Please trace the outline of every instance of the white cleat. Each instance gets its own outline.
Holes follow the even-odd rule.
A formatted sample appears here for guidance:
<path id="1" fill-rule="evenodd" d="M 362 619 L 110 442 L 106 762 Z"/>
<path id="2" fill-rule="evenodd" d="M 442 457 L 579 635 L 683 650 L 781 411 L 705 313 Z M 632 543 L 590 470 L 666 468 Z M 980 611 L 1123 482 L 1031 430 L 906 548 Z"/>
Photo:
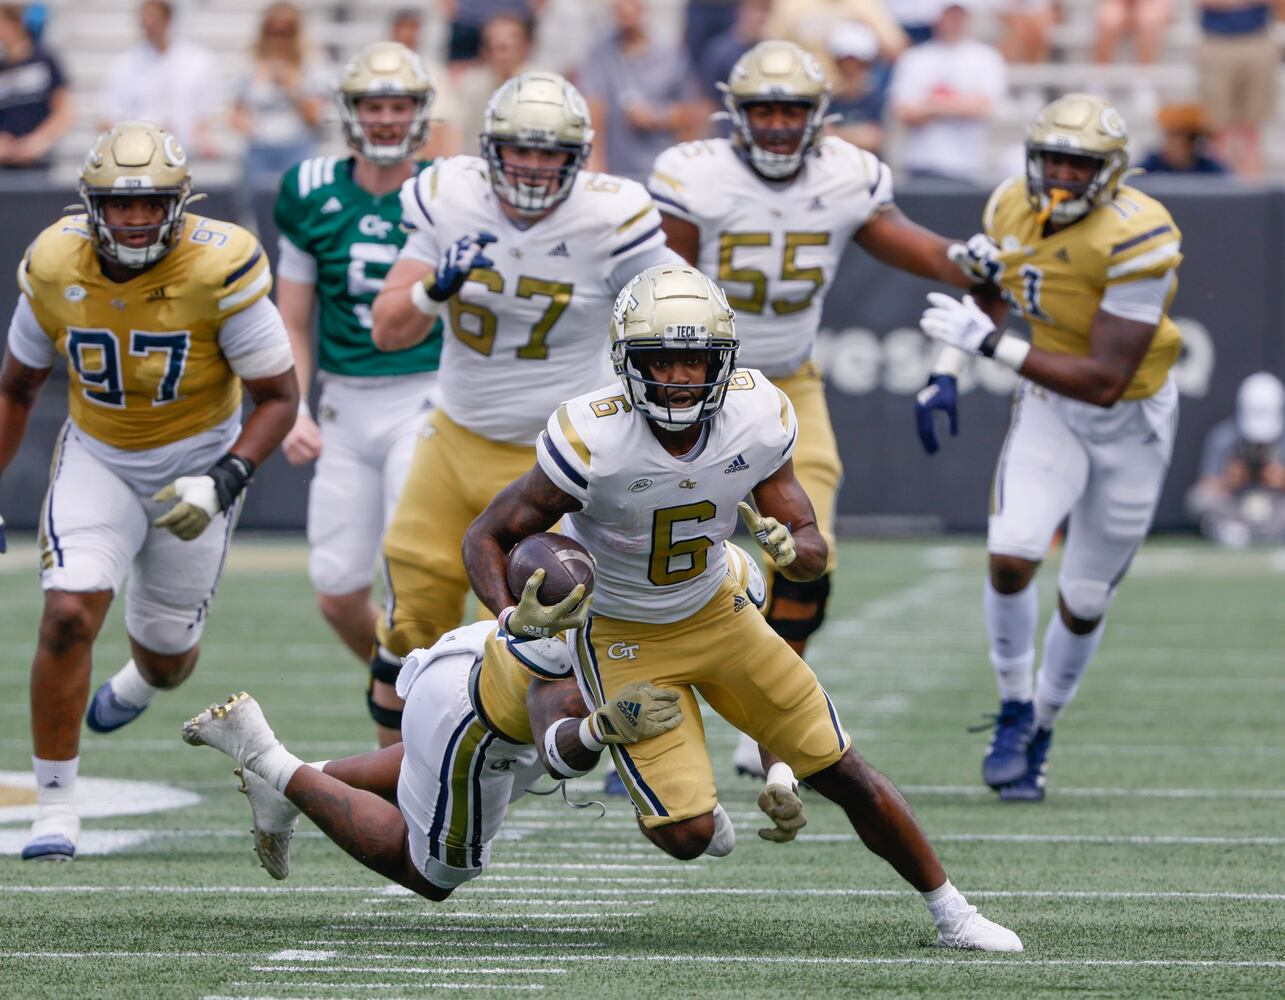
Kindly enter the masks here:
<path id="1" fill-rule="evenodd" d="M 238 790 L 248 797 L 252 813 L 255 851 L 263 867 L 273 879 L 283 880 L 289 876 L 291 864 L 291 843 L 300 813 L 299 809 L 265 780 L 247 769 L 236 768 L 233 773 L 242 780 Z"/>
<path id="2" fill-rule="evenodd" d="M 245 691 L 232 696 L 224 703 L 211 706 L 182 725 L 182 740 L 193 746 L 209 746 L 225 753 L 244 767 L 253 767 L 253 763 L 267 751 L 280 745 L 256 701 Z"/>
<path id="3" fill-rule="evenodd" d="M 737 774 L 763 779 L 766 775 L 761 759 L 759 748 L 757 742 L 745 734 L 740 734 L 736 748 L 733 755 L 732 762 Z"/>
<path id="4" fill-rule="evenodd" d="M 76 853 L 80 830 L 80 819 L 71 806 L 52 810 L 42 810 L 33 824 L 30 837 L 21 852 L 22 860 L 65 862 L 73 860 Z"/>
<path id="5" fill-rule="evenodd" d="M 1016 933 L 982 916 L 973 906 L 969 905 L 960 910 L 938 926 L 937 946 L 954 949 L 1020 953 L 1024 951 L 1024 946 Z"/>

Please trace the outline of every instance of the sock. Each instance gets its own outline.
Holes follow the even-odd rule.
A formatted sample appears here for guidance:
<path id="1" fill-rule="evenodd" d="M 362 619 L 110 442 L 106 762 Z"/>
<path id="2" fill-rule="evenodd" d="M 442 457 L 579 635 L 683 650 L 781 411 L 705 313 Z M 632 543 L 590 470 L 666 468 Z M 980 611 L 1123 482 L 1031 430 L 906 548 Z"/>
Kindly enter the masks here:
<path id="1" fill-rule="evenodd" d="M 254 759 L 245 763 L 246 767 L 284 794 L 285 789 L 296 770 L 305 765 L 302 760 L 288 751 L 282 744 L 278 744 L 264 751 Z"/>
<path id="2" fill-rule="evenodd" d="M 1036 587 L 1032 583 L 1015 595 L 1001 595 L 987 579 L 984 598 L 985 619 L 990 642 L 990 658 L 995 671 L 1001 700 L 1031 701 L 1032 696 L 1032 673 L 1035 657 L 1034 641 L 1037 626 L 1039 602 Z"/>
<path id="3" fill-rule="evenodd" d="M 64 761 L 56 761 L 46 760 L 33 756 L 32 763 L 36 784 L 38 812 L 42 814 L 48 811 L 74 811 L 74 794 L 75 784 L 78 773 L 79 757 Z"/>
<path id="4" fill-rule="evenodd" d="M 704 854 L 714 857 L 724 857 L 731 853 L 734 848 L 736 839 L 734 827 L 730 818 L 721 804 L 715 806 L 713 813 L 715 824 L 714 834 Z"/>
<path id="5" fill-rule="evenodd" d="M 1104 630 L 1105 619 L 1101 620 L 1093 631 L 1085 635 L 1076 635 L 1067 628 L 1059 611 L 1055 610 L 1046 629 L 1042 664 L 1038 674 L 1035 713 L 1037 728 L 1051 729 L 1060 713 L 1073 699 L 1082 677 L 1100 643 Z"/>
<path id="6" fill-rule="evenodd" d="M 143 678 L 132 657 L 109 681 L 111 689 L 118 699 L 135 707 L 145 707 L 161 689 L 150 684 Z"/>
<path id="7" fill-rule="evenodd" d="M 954 922 L 961 914 L 972 910 L 962 893 L 948 880 L 935 890 L 921 893 L 935 925 L 939 927 Z"/>

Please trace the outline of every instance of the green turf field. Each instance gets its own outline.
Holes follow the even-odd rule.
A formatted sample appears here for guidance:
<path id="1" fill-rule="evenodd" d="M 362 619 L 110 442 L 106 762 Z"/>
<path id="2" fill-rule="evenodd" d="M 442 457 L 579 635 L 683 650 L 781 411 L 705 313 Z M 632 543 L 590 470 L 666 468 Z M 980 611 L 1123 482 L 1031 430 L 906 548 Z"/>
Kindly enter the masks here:
<path id="1" fill-rule="evenodd" d="M 82 740 L 82 776 L 165 783 L 178 809 L 85 819 L 85 853 L 71 865 L 20 864 L 25 792 L 0 774 L 0 997 L 380 997 L 524 995 L 618 997 L 961 995 L 1285 996 L 1285 630 L 1282 626 L 1285 555 L 1152 542 L 1137 560 L 1078 701 L 1062 720 L 1051 759 L 1050 794 L 1044 805 L 1000 805 L 978 782 L 984 736 L 965 731 L 996 703 L 980 616 L 981 542 L 846 544 L 828 625 L 811 656 L 859 749 L 903 788 L 955 881 L 984 912 L 1021 933 L 1025 955 L 989 957 L 938 951 L 921 902 L 854 839 L 835 808 L 809 794 L 809 826 L 792 846 L 758 840 L 754 784 L 730 774 L 731 729 L 712 720 L 709 739 L 725 803 L 739 831 L 738 849 L 728 859 L 674 863 L 643 842 L 621 800 L 599 821 L 550 799 L 527 799 L 515 807 L 488 873 L 436 906 L 380 882 L 302 822 L 290 882 L 274 883 L 258 868 L 247 832 L 250 814 L 221 753 L 184 746 L 177 733 L 186 716 L 242 687 L 254 692 L 285 743 L 308 760 L 368 749 L 362 674 L 315 614 L 299 544 L 243 539 L 236 544 L 193 679 L 122 732 Z M 29 769 L 26 681 L 40 599 L 30 545 L 0 559 L 0 772 Z M 118 608 L 97 648 L 95 685 L 116 669 L 128 654 Z M 1044 614 L 1052 605 L 1054 574 L 1044 574 Z"/>

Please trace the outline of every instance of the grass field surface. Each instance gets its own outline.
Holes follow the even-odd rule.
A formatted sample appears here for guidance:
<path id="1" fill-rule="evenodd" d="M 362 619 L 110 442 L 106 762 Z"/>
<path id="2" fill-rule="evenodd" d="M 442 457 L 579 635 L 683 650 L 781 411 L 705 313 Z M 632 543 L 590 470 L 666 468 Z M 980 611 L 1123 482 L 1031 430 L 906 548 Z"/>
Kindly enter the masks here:
<path id="1" fill-rule="evenodd" d="M 805 792 L 809 823 L 795 844 L 774 846 L 756 838 L 755 783 L 731 775 L 732 730 L 715 717 L 706 720 L 722 798 L 739 831 L 731 857 L 676 863 L 643 841 L 623 800 L 611 800 L 604 820 L 550 798 L 527 798 L 514 807 L 489 871 L 442 904 L 430 904 L 371 875 L 302 821 L 290 881 L 276 884 L 256 864 L 249 835 L 249 810 L 221 753 L 184 746 L 177 733 L 187 716 L 243 687 L 256 695 L 281 739 L 305 759 L 340 756 L 370 748 L 362 670 L 331 636 L 315 610 L 299 542 L 243 538 L 235 544 L 194 677 L 117 734 L 82 738 L 82 789 L 127 813 L 85 818 L 81 858 L 66 866 L 18 862 L 31 796 L 20 784 L 30 765 L 27 676 L 41 601 L 32 547 L 20 543 L 0 564 L 0 834 L 0 997 L 375 998 L 520 995 L 618 997 L 827 997 L 936 995 L 1285 996 L 1285 555 L 1268 552 L 1229 553 L 1161 540 L 1144 549 L 1112 612 L 1105 641 L 1052 746 L 1048 799 L 1041 805 L 1001 804 L 979 782 L 985 735 L 965 731 L 996 703 L 980 611 L 984 558 L 980 541 L 845 543 L 828 621 L 810 655 L 858 749 L 902 787 L 957 885 L 988 915 L 1020 932 L 1025 955 L 989 956 L 939 951 L 919 898 L 856 840 L 836 808 Z M 96 648 L 94 685 L 106 679 L 128 656 L 119 606 Z M 1043 617 L 1053 608 L 1053 564 L 1042 577 Z M 599 787 L 598 775 L 574 783 L 573 798 Z M 155 783 L 94 786 L 87 778 Z M 163 811 L 134 812 L 161 798 Z"/>

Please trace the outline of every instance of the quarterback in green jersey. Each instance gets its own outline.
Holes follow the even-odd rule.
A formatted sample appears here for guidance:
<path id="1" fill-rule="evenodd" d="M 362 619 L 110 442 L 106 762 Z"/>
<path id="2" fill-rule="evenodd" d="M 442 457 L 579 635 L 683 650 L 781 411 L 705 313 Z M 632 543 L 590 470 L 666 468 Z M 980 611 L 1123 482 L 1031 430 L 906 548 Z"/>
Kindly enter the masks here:
<path id="1" fill-rule="evenodd" d="M 408 470 L 416 438 L 431 407 L 441 346 L 440 327 L 415 347 L 395 352 L 378 351 L 371 339 L 371 304 L 404 242 L 398 193 L 403 183 L 427 165 L 414 157 L 427 138 L 434 87 L 415 54 L 400 44 L 382 41 L 365 47 L 346 68 L 338 96 L 345 137 L 354 154 L 350 158 L 318 157 L 303 161 L 284 174 L 274 214 L 281 233 L 277 301 L 291 339 L 303 402 L 282 450 L 292 464 L 318 462 L 310 488 L 307 523 L 311 576 L 322 615 L 362 663 L 370 662 L 378 610 L 369 597 L 381 539 Z M 372 677 L 369 700 L 381 746 L 400 740 L 400 731 L 383 707 L 399 706 L 391 683 Z M 320 400 L 315 422 L 306 402 L 311 375 L 314 301 L 317 309 Z"/>

